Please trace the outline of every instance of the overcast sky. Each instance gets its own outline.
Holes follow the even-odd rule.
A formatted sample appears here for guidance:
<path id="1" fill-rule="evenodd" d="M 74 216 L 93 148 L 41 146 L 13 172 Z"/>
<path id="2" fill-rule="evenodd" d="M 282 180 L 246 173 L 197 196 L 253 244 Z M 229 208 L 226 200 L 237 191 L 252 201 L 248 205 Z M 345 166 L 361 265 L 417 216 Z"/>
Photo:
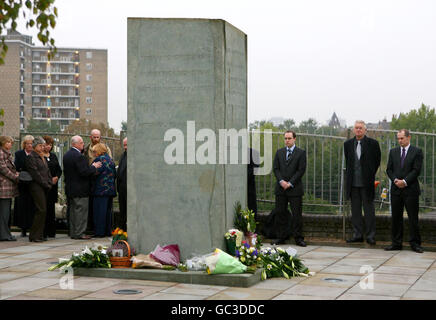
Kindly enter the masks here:
<path id="1" fill-rule="evenodd" d="M 59 14 L 56 28 L 53 32 L 58 47 L 87 47 L 104 48 L 108 50 L 108 82 L 109 124 L 118 131 L 122 120 L 127 120 L 127 17 L 194 18 L 224 19 L 248 35 L 248 122 L 276 117 L 291 118 L 298 123 L 311 117 L 324 124 L 334 112 L 350 126 L 356 118 L 370 122 L 376 122 L 385 118 L 389 121 L 393 115 L 419 107 L 422 103 L 436 107 L 436 0 L 411 1 L 407 0 L 355 0 L 311 0 L 289 1 L 222 0 L 55 0 Z M 18 30 L 24 33 L 36 35 L 21 24 Z M 39 45 L 35 36 L 34 43 Z"/>

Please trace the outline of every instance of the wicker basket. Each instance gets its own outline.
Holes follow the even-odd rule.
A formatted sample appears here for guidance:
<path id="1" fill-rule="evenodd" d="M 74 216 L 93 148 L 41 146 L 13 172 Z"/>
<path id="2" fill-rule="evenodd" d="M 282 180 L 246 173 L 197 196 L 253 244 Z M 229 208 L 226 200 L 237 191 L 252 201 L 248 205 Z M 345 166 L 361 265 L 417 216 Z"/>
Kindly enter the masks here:
<path id="1" fill-rule="evenodd" d="M 130 268 L 132 263 L 131 258 L 131 252 L 130 247 L 127 241 L 123 240 L 119 240 L 114 243 L 123 242 L 127 246 L 128 252 L 128 256 L 126 257 L 110 257 L 111 267 L 114 268 Z"/>

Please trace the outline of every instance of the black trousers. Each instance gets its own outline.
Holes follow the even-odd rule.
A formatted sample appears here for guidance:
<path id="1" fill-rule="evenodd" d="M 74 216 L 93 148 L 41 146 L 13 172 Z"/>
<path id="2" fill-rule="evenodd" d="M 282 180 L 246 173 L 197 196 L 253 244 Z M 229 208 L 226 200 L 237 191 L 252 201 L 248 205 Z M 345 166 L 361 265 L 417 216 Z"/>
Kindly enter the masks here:
<path id="1" fill-rule="evenodd" d="M 403 239 L 403 220 L 404 208 L 406 208 L 409 224 L 409 236 L 410 234 L 409 243 L 412 245 L 421 245 L 421 239 L 420 235 L 418 222 L 419 204 L 419 196 L 415 195 L 409 196 L 402 193 L 398 195 L 391 194 L 392 222 L 392 244 L 401 246 Z"/>
<path id="2" fill-rule="evenodd" d="M 373 198 L 368 197 L 366 188 L 362 187 L 352 187 L 351 194 L 351 203 L 352 215 L 351 220 L 353 228 L 353 238 L 362 238 L 365 233 L 366 239 L 370 239 L 375 240 L 376 228 L 375 208 Z M 362 216 L 362 206 L 364 213 L 364 219 Z"/>
<path id="3" fill-rule="evenodd" d="M 33 222 L 29 232 L 29 240 L 38 240 L 43 238 L 47 209 L 47 201 L 46 199 L 48 190 L 44 189 L 36 183 L 32 182 L 30 185 L 30 192 L 32 196 L 35 206 L 35 210 Z"/>
<path id="4" fill-rule="evenodd" d="M 291 232 L 295 239 L 296 240 L 304 240 L 303 233 L 302 207 L 302 196 L 298 196 L 294 197 L 283 195 L 276 195 L 276 205 L 277 213 L 275 224 L 277 228 L 281 228 L 281 226 L 291 226 Z M 284 231 L 278 233 L 280 239 L 285 239 L 279 235 L 281 234 L 286 234 L 286 230 L 282 230 Z M 289 214 L 288 207 L 288 203 L 290 204 L 291 214 Z M 289 219 L 291 220 L 289 224 Z"/>
<path id="5" fill-rule="evenodd" d="M 118 194 L 119 204 L 119 211 L 118 213 L 114 215 L 114 228 L 120 228 L 124 230 L 125 231 L 127 231 L 127 193 L 122 191 L 121 190 Z"/>

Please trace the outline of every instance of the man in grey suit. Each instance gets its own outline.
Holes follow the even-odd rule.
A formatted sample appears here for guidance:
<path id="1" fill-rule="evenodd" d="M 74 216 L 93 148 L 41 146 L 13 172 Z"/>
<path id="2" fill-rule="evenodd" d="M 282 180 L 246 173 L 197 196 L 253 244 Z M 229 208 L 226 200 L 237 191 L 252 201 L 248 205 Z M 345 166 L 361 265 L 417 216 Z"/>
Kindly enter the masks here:
<path id="1" fill-rule="evenodd" d="M 303 226 L 302 215 L 302 198 L 304 194 L 302 179 L 306 169 L 306 152 L 302 149 L 298 148 L 295 144 L 297 137 L 295 131 L 287 130 L 284 135 L 285 143 L 286 147 L 277 150 L 273 164 L 273 168 L 277 181 L 275 190 L 276 200 L 276 212 L 274 224 L 275 234 L 278 239 L 272 241 L 272 244 L 278 244 L 283 243 L 292 233 L 295 239 L 295 243 L 299 246 L 306 247 L 304 240 L 302 226 Z M 292 217 L 288 213 L 288 202 L 290 205 Z"/>
<path id="2" fill-rule="evenodd" d="M 346 164 L 346 196 L 351 199 L 352 216 L 351 220 L 353 228 L 353 237 L 346 242 L 350 243 L 363 242 L 363 236 L 365 233 L 367 243 L 371 245 L 375 245 L 375 239 L 376 227 L 374 199 L 375 195 L 375 187 L 374 185 L 376 173 L 380 165 L 381 157 L 380 147 L 378 141 L 366 136 L 367 129 L 365 123 L 360 120 L 356 120 L 354 127 L 355 137 L 344 142 L 344 152 Z M 362 213 L 362 206 L 365 215 L 363 220 Z"/>

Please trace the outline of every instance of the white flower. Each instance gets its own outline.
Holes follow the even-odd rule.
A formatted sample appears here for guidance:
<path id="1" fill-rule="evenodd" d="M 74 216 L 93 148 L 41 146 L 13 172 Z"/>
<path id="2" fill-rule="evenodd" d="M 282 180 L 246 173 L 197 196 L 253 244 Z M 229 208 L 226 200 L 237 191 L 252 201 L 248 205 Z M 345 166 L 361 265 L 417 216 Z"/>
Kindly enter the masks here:
<path id="1" fill-rule="evenodd" d="M 86 246 L 84 250 L 83 249 L 82 254 L 86 254 L 93 255 L 93 254 L 90 249 Z"/>
<path id="2" fill-rule="evenodd" d="M 272 269 L 272 265 L 270 264 L 268 264 L 267 267 L 268 270 L 271 270 Z"/>

